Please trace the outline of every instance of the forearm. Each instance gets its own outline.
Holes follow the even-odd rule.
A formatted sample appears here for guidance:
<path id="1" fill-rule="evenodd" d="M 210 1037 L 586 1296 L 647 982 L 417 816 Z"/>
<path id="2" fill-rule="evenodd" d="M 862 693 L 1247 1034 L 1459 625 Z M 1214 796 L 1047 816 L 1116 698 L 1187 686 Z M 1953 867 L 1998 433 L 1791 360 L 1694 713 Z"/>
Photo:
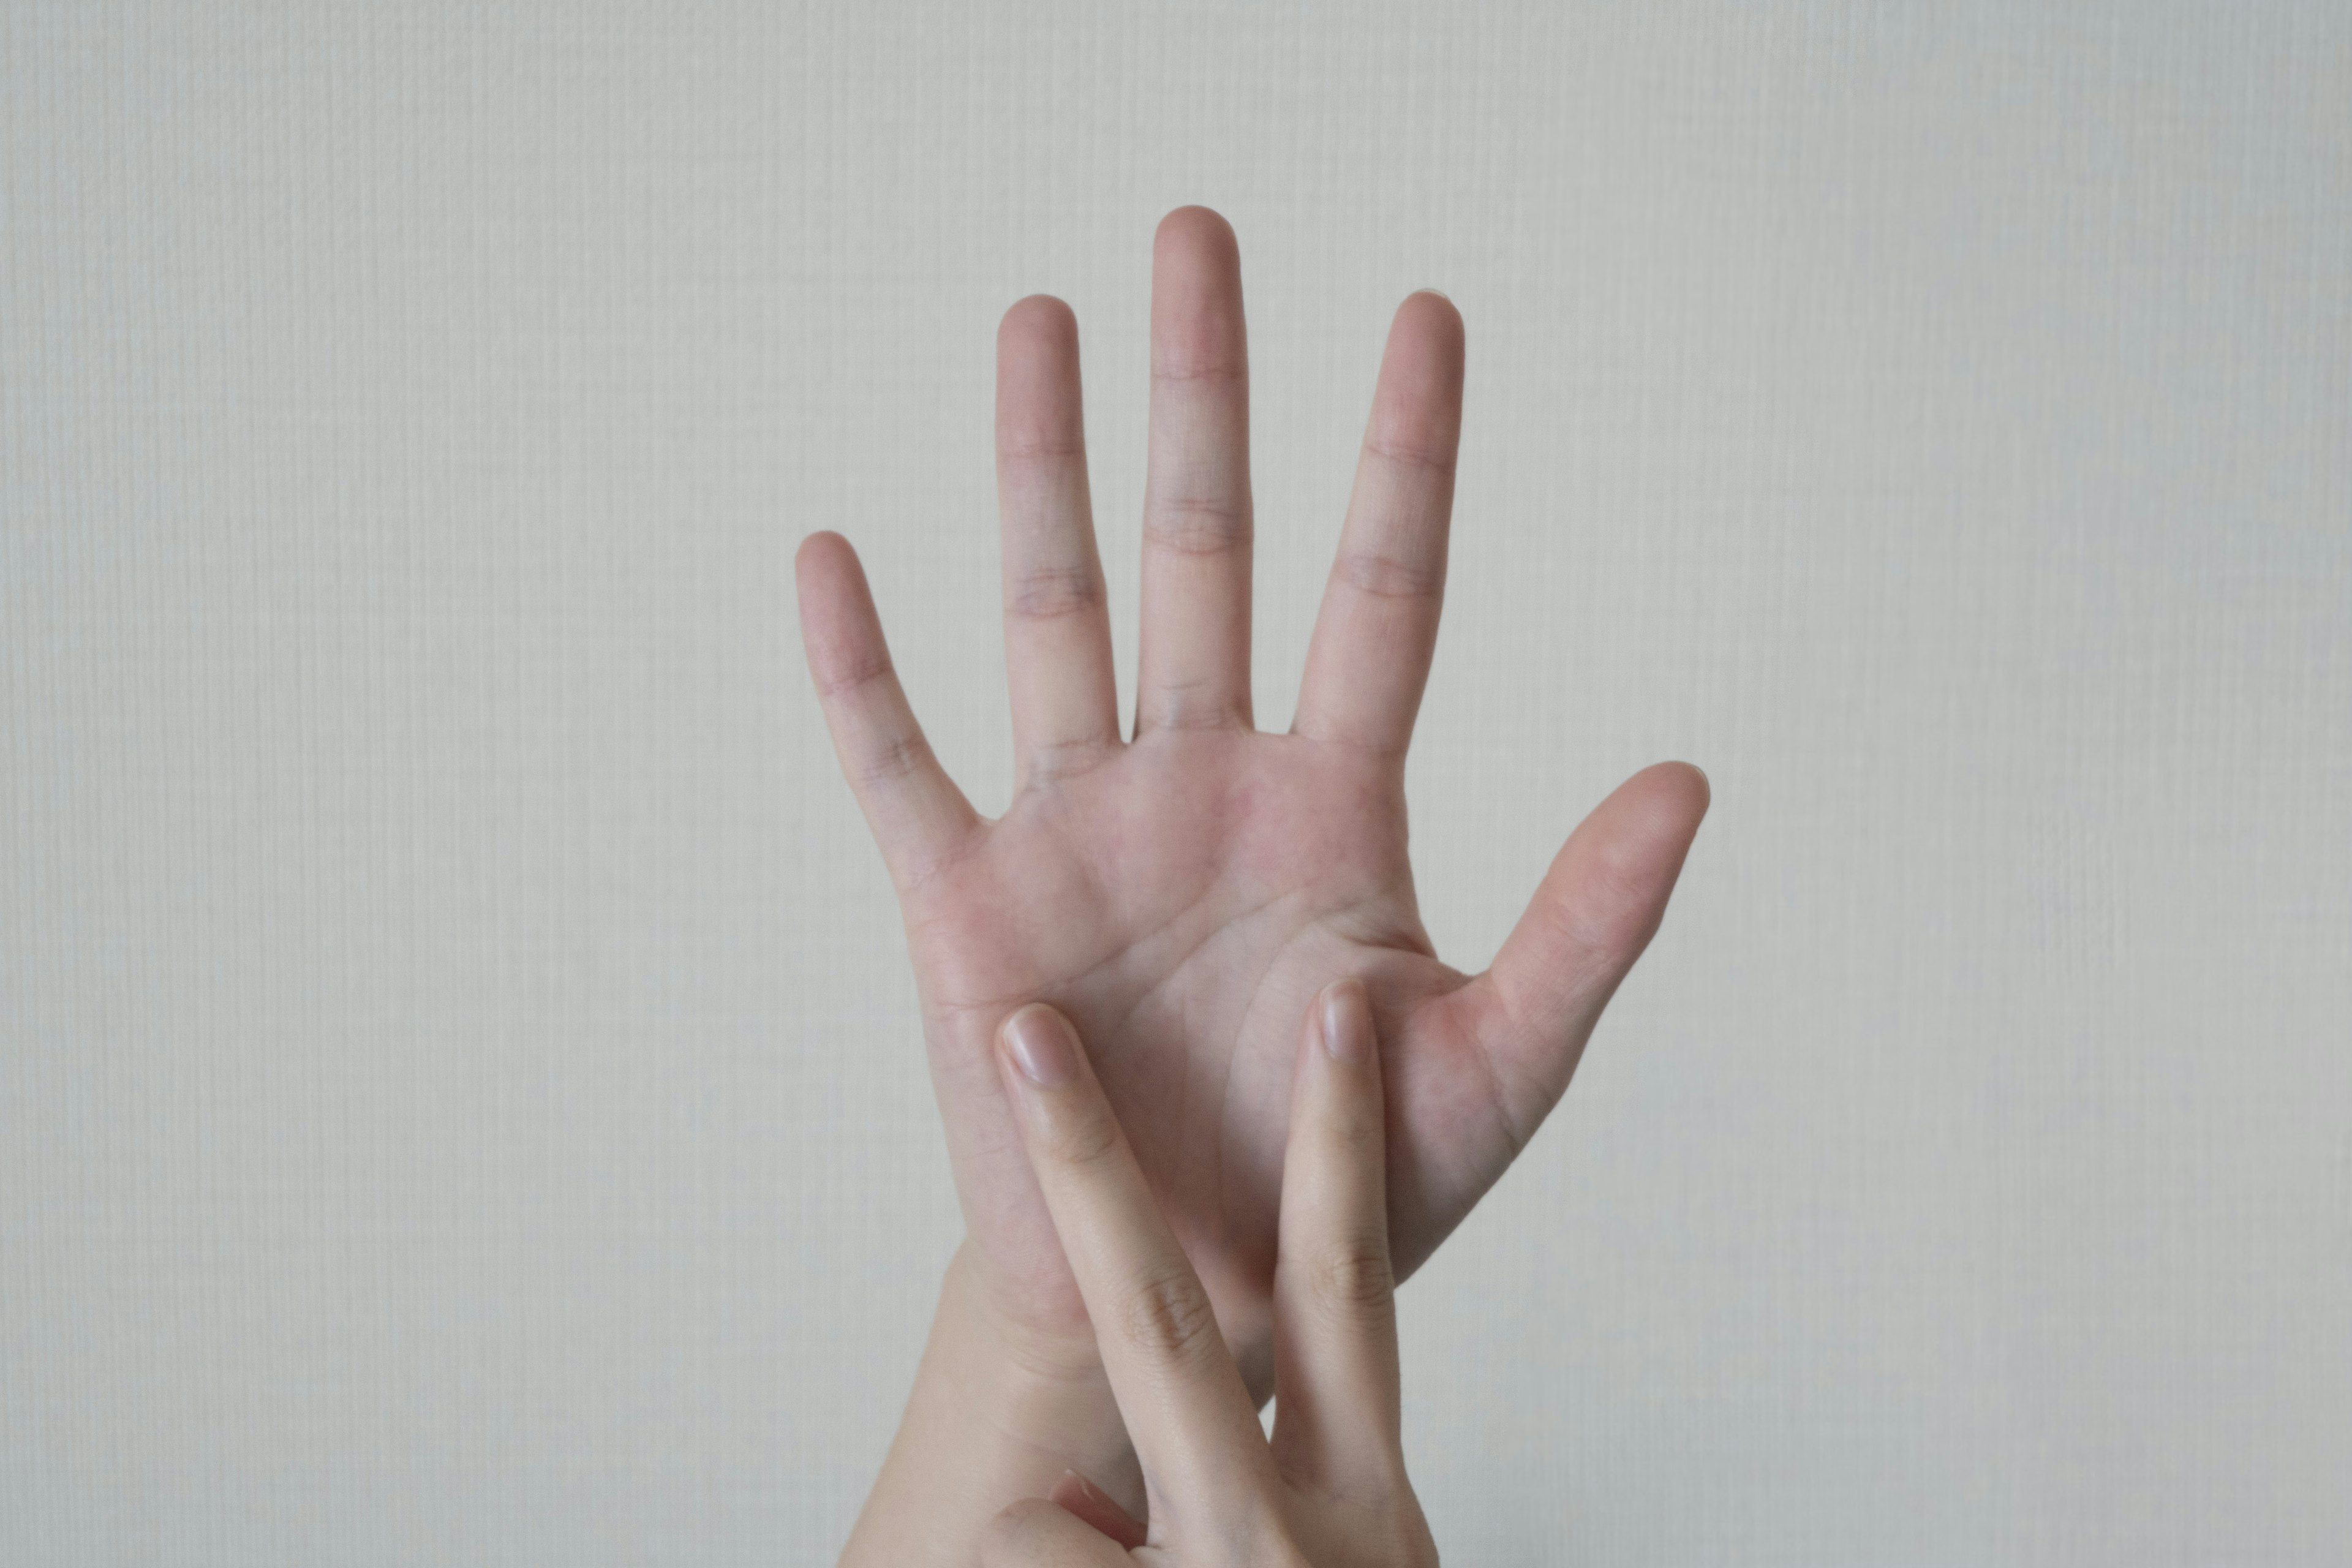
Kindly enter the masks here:
<path id="1" fill-rule="evenodd" d="M 970 1568 L 982 1531 L 1009 1503 L 1046 1494 L 1066 1471 L 1076 1470 L 1139 1518 L 1143 1512 L 1141 1477 L 1112 1394 L 1089 1344 L 1066 1349 L 1020 1338 L 989 1311 L 961 1249 L 949 1268 L 913 1392 L 886 1462 L 840 1559 L 843 1568 Z"/>

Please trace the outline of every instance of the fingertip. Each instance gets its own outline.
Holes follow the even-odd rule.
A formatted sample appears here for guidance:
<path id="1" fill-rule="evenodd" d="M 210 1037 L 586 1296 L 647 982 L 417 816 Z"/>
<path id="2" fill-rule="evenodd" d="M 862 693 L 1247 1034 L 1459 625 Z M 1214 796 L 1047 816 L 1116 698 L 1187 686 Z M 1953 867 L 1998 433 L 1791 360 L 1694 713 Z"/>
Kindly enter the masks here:
<path id="1" fill-rule="evenodd" d="M 1000 463 L 1014 458 L 1059 461 L 1083 453 L 1084 424 L 1079 379 L 1077 329 L 1075 315 L 1065 302 L 1048 294 L 1026 297 L 1006 310 L 997 336 L 996 438 Z"/>
<path id="2" fill-rule="evenodd" d="M 1398 308 L 1393 319 L 1375 393 L 1368 440 L 1392 455 L 1411 455 L 1449 473 L 1457 454 L 1463 396 L 1465 346 L 1460 315 L 1443 296 L 1425 291 L 1410 296 Z"/>
<path id="3" fill-rule="evenodd" d="M 1695 797 L 1696 814 L 1703 816 L 1711 803 L 1711 781 L 1704 769 L 1690 762 L 1678 760 L 1656 764 L 1654 771 L 1684 775 L 1685 787 Z"/>
<path id="4" fill-rule="evenodd" d="M 1152 264 L 1151 360 L 1154 377 L 1239 383 L 1246 376 L 1247 358 L 1238 246 L 1233 229 L 1223 216 L 1204 207 L 1181 207 L 1163 217 L 1155 236 Z"/>
<path id="5" fill-rule="evenodd" d="M 794 561 L 795 586 L 805 635 L 824 628 L 828 638 L 838 634 L 839 628 L 848 621 L 871 617 L 858 614 L 862 606 L 870 606 L 871 596 L 859 557 L 848 540 L 835 531 L 819 531 L 805 537 L 796 550 Z"/>
<path id="6" fill-rule="evenodd" d="M 1626 825 L 1636 838 L 1653 846 L 1675 848 L 1677 854 L 1686 849 L 1711 805 L 1711 783 L 1704 771 L 1687 762 L 1673 761 L 1655 763 L 1633 776 L 1616 793 L 1631 819 Z"/>
<path id="7" fill-rule="evenodd" d="M 1177 207 L 1164 216 L 1155 230 L 1154 249 L 1156 258 L 1167 251 L 1204 253 L 1212 257 L 1238 255 L 1237 237 L 1231 224 L 1223 215 L 1204 205 L 1189 205 Z"/>
<path id="8" fill-rule="evenodd" d="M 1654 932 L 1709 803 L 1709 784 L 1702 771 L 1682 762 L 1666 762 L 1645 767 L 1619 786 L 1570 836 L 1547 880 L 1557 899 L 1573 893 L 1580 899 L 1578 926 L 1582 944 L 1610 954 L 1618 969 L 1632 963 Z"/>
<path id="9" fill-rule="evenodd" d="M 1465 331 L 1461 312 L 1447 295 L 1434 289 L 1423 289 L 1409 295 L 1399 305 L 1392 318 L 1392 332 L 1407 331 L 1424 336 L 1459 358 Z"/>
<path id="10" fill-rule="evenodd" d="M 1076 341 L 1076 321 L 1074 310 L 1066 301 L 1051 294 L 1038 293 L 1024 297 L 1007 309 L 1000 322 L 998 341 L 1001 351 L 1012 345 L 1033 342 L 1056 347 Z"/>
<path id="11" fill-rule="evenodd" d="M 803 642 L 820 696 L 829 696 L 868 674 L 889 668 L 888 654 L 859 558 L 847 540 L 836 532 L 823 531 L 807 535 L 795 552 L 795 581 Z"/>
<path id="12" fill-rule="evenodd" d="M 804 579 L 814 573 L 840 570 L 845 563 L 853 569 L 857 563 L 854 548 L 845 537 L 837 531 L 823 530 L 811 532 L 803 538 L 795 552 L 795 574 Z"/>

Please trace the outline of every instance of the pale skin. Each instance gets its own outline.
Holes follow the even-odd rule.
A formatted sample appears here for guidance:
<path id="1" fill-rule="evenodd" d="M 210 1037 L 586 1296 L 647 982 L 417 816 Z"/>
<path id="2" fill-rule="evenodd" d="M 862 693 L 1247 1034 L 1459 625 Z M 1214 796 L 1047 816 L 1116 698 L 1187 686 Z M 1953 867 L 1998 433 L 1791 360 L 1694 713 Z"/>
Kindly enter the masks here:
<path id="1" fill-rule="evenodd" d="M 1293 1070 L 1274 1288 L 1276 1375 L 1282 1393 L 1270 1440 L 1212 1313 L 1206 1290 L 1174 1237 L 1069 1024 L 1050 1007 L 1030 1006 L 1009 1019 L 1000 1039 L 1000 1067 L 1036 1175 L 1099 1339 L 1104 1363 L 1140 1458 L 1150 1511 L 1147 1529 L 1092 1492 L 1073 1489 L 1006 1509 L 981 1541 L 982 1568 L 1113 1568 L 1133 1558 L 1187 1568 L 1435 1568 L 1437 1550 L 1406 1475 L 1402 1448 L 1399 1361 L 1388 1231 L 1380 1052 L 1363 985 L 1344 979 L 1310 1005 Z"/>
<path id="2" fill-rule="evenodd" d="M 797 560 L 803 640 L 834 742 L 898 889 L 914 961 L 933 1079 L 969 1235 L 950 1271 L 906 1421 L 843 1559 L 851 1563 L 966 1563 L 1003 1505 L 1087 1476 L 1130 1513 L 1145 1509 L 1142 1472 L 995 1056 L 997 1031 L 1024 1004 L 1047 1002 L 1073 1021 L 1171 1231 L 1199 1274 L 1253 1400 L 1275 1390 L 1276 1250 L 1296 1027 L 1310 999 L 1339 978 L 1361 981 L 1385 1066 L 1388 1242 L 1399 1279 L 1420 1265 L 1500 1175 L 1561 1095 L 1603 1006 L 1654 934 L 1708 800 L 1705 777 L 1686 763 L 1657 763 L 1623 783 L 1571 832 L 1490 968 L 1472 975 L 1439 962 L 1419 919 L 1408 858 L 1402 764 L 1437 637 L 1462 404 L 1464 327 L 1442 295 L 1413 294 L 1397 310 L 1289 731 L 1258 731 L 1251 712 L 1247 373 L 1237 245 L 1222 217 L 1189 207 L 1163 219 L 1155 240 L 1139 663 L 1132 731 L 1123 733 L 1086 472 L 1075 320 L 1060 301 L 1034 296 L 1007 312 L 998 340 L 997 439 L 1006 650 L 1018 789 L 1002 817 L 981 817 L 933 758 L 898 682 L 856 555 L 839 535 L 813 534 Z"/>

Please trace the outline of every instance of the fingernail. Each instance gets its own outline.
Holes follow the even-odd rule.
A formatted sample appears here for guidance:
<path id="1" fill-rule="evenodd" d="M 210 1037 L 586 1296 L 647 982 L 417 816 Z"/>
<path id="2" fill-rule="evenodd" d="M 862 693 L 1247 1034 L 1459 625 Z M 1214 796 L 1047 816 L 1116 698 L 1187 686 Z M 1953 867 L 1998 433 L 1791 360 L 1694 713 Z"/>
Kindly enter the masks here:
<path id="1" fill-rule="evenodd" d="M 1068 1023 L 1053 1008 L 1033 1004 L 1015 1013 L 1003 1027 L 1006 1044 L 1018 1068 L 1031 1082 L 1044 1089 L 1059 1088 L 1072 1080 L 1077 1073 L 1076 1042 Z"/>
<path id="2" fill-rule="evenodd" d="M 1360 981 L 1345 980 L 1326 989 L 1323 1000 L 1323 1042 L 1328 1054 L 1335 1060 L 1350 1063 L 1360 1061 L 1370 1040 L 1369 1008 L 1364 989 Z"/>

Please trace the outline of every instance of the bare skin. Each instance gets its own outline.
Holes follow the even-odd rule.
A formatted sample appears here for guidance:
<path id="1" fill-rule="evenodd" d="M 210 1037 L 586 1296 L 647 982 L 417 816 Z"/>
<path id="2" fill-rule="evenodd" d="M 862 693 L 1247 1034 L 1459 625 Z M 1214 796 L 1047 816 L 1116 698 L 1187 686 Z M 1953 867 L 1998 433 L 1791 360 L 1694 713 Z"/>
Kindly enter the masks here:
<path id="1" fill-rule="evenodd" d="M 1151 1509 L 1149 1527 L 1081 1485 L 1010 1507 L 980 1543 L 982 1568 L 1112 1568 L 1137 1562 L 1209 1568 L 1437 1568 L 1437 1548 L 1407 1476 L 1402 1444 L 1399 1351 L 1386 1225 L 1380 1052 L 1360 982 L 1337 982 L 1310 1007 L 1299 1047 L 1283 1188 L 1281 1258 L 1276 1286 L 1281 1405 L 1271 1440 L 1262 1433 L 1251 1397 L 1206 1309 L 1206 1291 L 1174 1239 L 1066 1021 L 1045 1006 L 1024 1009 L 1006 1023 L 1003 1077 L 1023 1110 L 1028 1149 L 1096 1323 L 1107 1369 L 1141 1458 Z"/>
<path id="2" fill-rule="evenodd" d="M 1073 1021 L 1169 1224 L 1200 1275 L 1253 1395 L 1272 1392 L 1276 1243 L 1297 1022 L 1318 992 L 1346 976 L 1362 981 L 1383 1044 L 1390 1244 L 1400 1279 L 1422 1263 L 1508 1165 L 1560 1096 L 1604 1005 L 1654 934 L 1708 798 L 1704 775 L 1684 763 L 1655 764 L 1622 784 L 1571 833 L 1490 969 L 1472 976 L 1438 961 L 1419 916 L 1409 864 L 1402 768 L 1439 623 L 1461 411 L 1463 323 L 1442 295 L 1414 294 L 1398 309 L 1290 731 L 1257 731 L 1248 699 L 1251 545 L 1246 362 L 1237 247 L 1222 217 L 1191 207 L 1165 218 L 1156 237 L 1140 663 L 1132 734 L 1123 735 L 1086 474 L 1075 320 L 1060 301 L 1038 296 L 1014 305 L 1000 328 L 997 434 L 1006 647 L 1019 789 L 1002 818 L 979 816 L 931 755 L 896 679 L 860 566 L 845 540 L 821 532 L 803 543 L 798 564 L 803 638 L 832 734 L 899 893 L 921 996 L 932 1073 L 969 1232 L 942 1304 L 975 1320 L 948 1338 L 1004 1357 L 1055 1391 L 1053 1419 L 1035 1428 L 999 1409 L 982 1424 L 1045 1463 L 1068 1457 L 1133 1508 L 1141 1499 L 1133 1457 L 1097 1451 L 1118 1422 L 1082 1299 L 1031 1167 L 991 1046 L 1005 1017 L 1028 1002 L 1048 1002 Z M 892 1464 L 933 1465 L 920 1433 L 903 1433 Z"/>

